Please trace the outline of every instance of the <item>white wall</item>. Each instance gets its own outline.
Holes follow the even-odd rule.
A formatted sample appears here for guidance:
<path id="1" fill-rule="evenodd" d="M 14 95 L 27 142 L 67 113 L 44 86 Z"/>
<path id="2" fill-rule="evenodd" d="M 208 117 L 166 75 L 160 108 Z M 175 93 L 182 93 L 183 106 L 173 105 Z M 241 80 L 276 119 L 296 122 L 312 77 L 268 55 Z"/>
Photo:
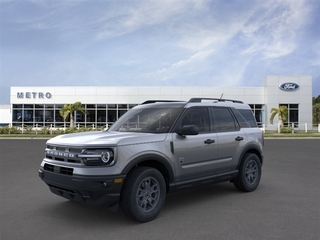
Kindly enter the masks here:
<path id="1" fill-rule="evenodd" d="M 308 123 L 311 128 L 312 120 L 312 80 L 311 76 L 266 76 L 264 79 L 264 87 L 226 87 L 204 86 L 134 86 L 130 87 L 122 86 L 77 86 L 55 87 L 51 86 L 47 87 L 11 87 L 10 98 L 11 104 L 60 104 L 73 103 L 78 101 L 88 104 L 137 104 L 152 99 L 159 100 L 163 99 L 174 100 L 188 100 L 193 97 L 220 98 L 223 93 L 223 98 L 230 99 L 239 100 L 249 104 L 265 104 L 265 119 L 264 120 L 267 124 L 267 129 L 272 130 L 277 128 L 278 121 L 276 117 L 273 126 L 269 122 L 271 108 L 278 108 L 280 104 L 299 104 L 299 120 L 300 124 Z M 288 92 L 280 90 L 279 85 L 288 82 L 295 83 L 300 86 L 298 90 Z M 6 107 L 5 111 L 0 109 L 0 123 L 7 122 L 11 122 L 11 115 L 10 108 Z M 18 93 L 24 93 L 24 98 L 18 98 Z M 51 96 L 49 99 L 46 95 Z"/>
<path id="2" fill-rule="evenodd" d="M 186 87 L 179 86 L 173 87 L 166 86 L 156 87 L 94 87 L 90 86 L 86 87 L 74 87 L 11 87 L 10 100 L 11 104 L 60 104 L 73 103 L 77 101 L 88 104 L 103 104 L 108 103 L 112 104 L 127 103 L 137 104 L 151 99 L 162 100 L 162 99 L 177 100 L 188 100 L 193 97 L 220 98 L 223 93 L 223 98 L 226 98 L 240 100 L 250 104 L 263 104 L 264 87 L 215 87 L 211 86 L 199 87 L 198 86 Z M 22 93 L 24 95 L 22 99 L 17 96 Z M 39 99 L 39 93 L 45 96 Z M 48 92 L 51 98 L 45 97 Z"/>
<path id="3" fill-rule="evenodd" d="M 312 80 L 311 76 L 266 76 L 264 79 L 265 90 L 264 93 L 264 100 L 266 108 L 266 122 L 268 126 L 267 129 L 272 130 L 277 129 L 278 119 L 277 115 L 274 119 L 274 123 L 272 126 L 269 121 L 270 117 L 270 112 L 272 108 L 278 108 L 280 104 L 299 104 L 299 117 L 300 129 L 304 129 L 304 124 L 307 123 L 311 128 L 312 122 Z M 298 89 L 294 91 L 284 91 L 279 88 L 279 86 L 284 83 L 295 83 L 299 85 Z"/>
<path id="4" fill-rule="evenodd" d="M 12 116 L 10 107 L 12 106 L 9 105 L 0 105 L 0 124 L 4 124 L 11 123 L 12 121 Z"/>

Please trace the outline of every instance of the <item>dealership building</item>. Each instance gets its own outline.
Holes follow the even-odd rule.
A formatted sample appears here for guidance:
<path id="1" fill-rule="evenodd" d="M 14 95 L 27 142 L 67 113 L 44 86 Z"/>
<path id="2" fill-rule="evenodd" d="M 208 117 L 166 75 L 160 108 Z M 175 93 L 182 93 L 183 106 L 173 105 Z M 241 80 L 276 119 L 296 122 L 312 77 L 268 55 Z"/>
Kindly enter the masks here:
<path id="1" fill-rule="evenodd" d="M 63 127 L 65 123 L 59 112 L 64 104 L 72 104 L 76 102 L 81 102 L 85 108 L 87 115 L 80 112 L 75 112 L 75 122 L 77 126 L 96 127 L 103 127 L 113 124 L 120 116 L 133 107 L 147 100 L 183 100 L 187 101 L 191 98 L 195 97 L 206 98 L 219 98 L 239 100 L 249 104 L 250 105 L 259 125 L 267 130 L 272 130 L 277 129 L 278 120 L 276 115 L 273 125 L 269 123 L 271 109 L 281 106 L 286 106 L 288 109 L 288 117 L 286 125 L 293 126 L 298 130 L 302 130 L 306 128 L 312 129 L 312 80 L 311 76 L 265 76 L 263 87 L 234 87 L 212 86 L 34 86 L 30 87 L 20 86 L 11 87 L 10 92 L 10 105 L 0 105 L 0 124 L 4 125 L 7 124 L 14 126 L 51 127 Z"/>

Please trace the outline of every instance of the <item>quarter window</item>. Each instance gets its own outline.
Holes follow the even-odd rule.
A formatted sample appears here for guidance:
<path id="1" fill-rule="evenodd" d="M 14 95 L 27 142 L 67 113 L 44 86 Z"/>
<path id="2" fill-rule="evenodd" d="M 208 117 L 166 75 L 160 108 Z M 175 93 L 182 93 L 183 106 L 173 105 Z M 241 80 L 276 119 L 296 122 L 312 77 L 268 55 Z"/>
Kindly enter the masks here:
<path id="1" fill-rule="evenodd" d="M 243 109 L 238 109 L 238 112 L 242 115 L 245 120 L 250 126 L 251 127 L 257 127 L 257 124 L 252 112 L 252 110 L 248 109 L 249 110 Z M 244 127 L 243 125 L 242 127 Z"/>

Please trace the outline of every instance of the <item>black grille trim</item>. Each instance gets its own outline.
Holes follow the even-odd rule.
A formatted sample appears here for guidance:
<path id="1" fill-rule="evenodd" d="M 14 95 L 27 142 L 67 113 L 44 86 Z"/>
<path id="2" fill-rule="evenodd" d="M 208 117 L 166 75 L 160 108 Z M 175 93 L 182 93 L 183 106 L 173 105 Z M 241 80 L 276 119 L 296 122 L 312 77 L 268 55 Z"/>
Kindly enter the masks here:
<path id="1" fill-rule="evenodd" d="M 49 164 L 46 163 L 44 166 L 44 170 L 51 172 L 57 173 L 65 175 L 72 176 L 73 174 L 74 169 L 72 168 L 61 167 Z"/>
<path id="2" fill-rule="evenodd" d="M 44 166 L 44 170 L 52 172 L 54 172 L 54 165 L 49 164 L 45 164 Z"/>
<path id="3" fill-rule="evenodd" d="M 48 184 L 49 187 L 54 188 L 58 190 L 66 192 L 72 194 L 76 194 L 76 192 L 70 189 L 68 189 L 60 187 L 50 184 Z"/>

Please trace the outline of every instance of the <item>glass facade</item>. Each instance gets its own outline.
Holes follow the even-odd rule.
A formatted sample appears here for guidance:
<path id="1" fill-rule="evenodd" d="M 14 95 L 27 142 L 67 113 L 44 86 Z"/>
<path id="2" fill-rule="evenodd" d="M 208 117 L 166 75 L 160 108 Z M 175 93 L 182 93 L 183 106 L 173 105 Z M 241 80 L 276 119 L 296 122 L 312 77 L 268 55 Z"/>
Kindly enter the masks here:
<path id="1" fill-rule="evenodd" d="M 258 127 L 263 127 L 263 124 L 266 123 L 265 120 L 265 105 L 261 104 L 249 104 L 249 106 L 250 106 L 252 110 L 258 125 Z"/>
<path id="2" fill-rule="evenodd" d="M 59 112 L 63 105 L 64 104 L 12 104 L 12 124 L 13 126 L 48 127 L 52 126 L 57 128 L 62 127 L 69 125 L 70 119 L 68 118 L 65 123 Z M 138 104 L 83 104 L 86 114 L 79 112 L 74 112 L 74 121 L 76 126 L 85 127 L 104 127 L 108 124 L 110 126 L 120 117 L 126 112 Z"/>
<path id="3" fill-rule="evenodd" d="M 52 126 L 57 128 L 67 126 L 71 123 L 69 118 L 67 118 L 65 123 L 59 112 L 63 105 L 64 104 L 12 104 L 12 126 L 19 126 L 44 127 Z M 106 125 L 110 126 L 127 111 L 139 104 L 83 104 L 86 114 L 79 112 L 74 112 L 74 120 L 75 126 L 86 127 L 105 127 Z M 250 104 L 258 125 L 260 128 L 265 122 L 265 105 L 261 104 Z M 289 113 L 289 122 L 298 123 L 298 104 L 281 104 L 288 107 Z"/>
<path id="4" fill-rule="evenodd" d="M 279 106 L 286 106 L 288 111 L 287 121 L 285 123 L 284 121 L 284 126 L 288 126 L 291 127 L 293 123 L 295 128 L 299 127 L 299 104 L 279 104 Z"/>

